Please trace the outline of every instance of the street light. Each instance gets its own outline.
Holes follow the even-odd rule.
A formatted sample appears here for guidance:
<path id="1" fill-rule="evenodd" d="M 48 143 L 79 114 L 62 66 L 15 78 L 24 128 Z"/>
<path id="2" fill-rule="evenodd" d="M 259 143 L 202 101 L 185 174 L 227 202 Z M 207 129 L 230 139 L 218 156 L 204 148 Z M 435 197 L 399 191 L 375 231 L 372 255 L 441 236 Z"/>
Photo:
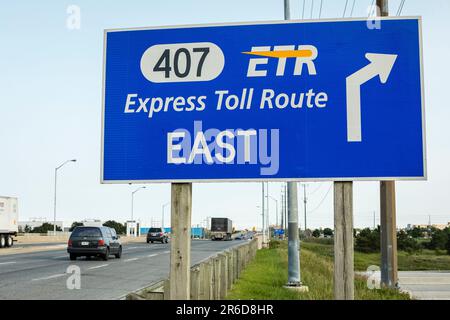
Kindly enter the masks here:
<path id="1" fill-rule="evenodd" d="M 167 204 L 166 202 L 163 206 L 162 204 L 162 220 L 161 225 L 163 233 L 164 231 L 164 211 L 165 207 L 169 205 L 170 203 L 169 201 Z"/>
<path id="2" fill-rule="evenodd" d="M 73 160 L 68 160 L 63 163 L 59 166 L 55 168 L 55 172 L 54 189 L 54 235 L 56 235 L 56 216 L 57 198 L 57 174 L 58 170 L 68 163 L 70 162 L 74 162 L 78 161 L 75 159 L 71 159 Z"/>
<path id="3" fill-rule="evenodd" d="M 274 201 L 275 201 L 276 205 L 276 225 L 278 228 L 278 200 L 273 197 L 269 195 L 268 198 Z"/>
<path id="4" fill-rule="evenodd" d="M 134 194 L 141 190 L 142 189 L 146 189 L 146 186 L 143 186 L 139 188 L 132 192 L 131 207 L 131 221 L 133 221 L 134 211 Z"/>

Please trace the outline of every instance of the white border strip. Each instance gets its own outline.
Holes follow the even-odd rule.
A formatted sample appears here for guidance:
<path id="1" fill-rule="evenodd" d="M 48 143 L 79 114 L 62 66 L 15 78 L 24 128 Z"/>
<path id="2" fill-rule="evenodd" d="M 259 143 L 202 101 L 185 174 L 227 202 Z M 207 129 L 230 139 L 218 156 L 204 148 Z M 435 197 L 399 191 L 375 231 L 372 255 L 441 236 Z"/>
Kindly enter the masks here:
<path id="1" fill-rule="evenodd" d="M 206 183 L 245 182 L 320 182 L 327 181 L 331 182 L 360 181 L 428 181 L 427 163 L 425 101 L 424 80 L 423 51 L 422 16 L 403 16 L 401 17 L 374 17 L 372 19 L 382 20 L 417 20 L 419 28 L 420 69 L 422 110 L 422 120 L 423 160 L 423 167 L 424 177 L 372 177 L 356 178 L 352 177 L 346 178 L 292 178 L 288 179 L 282 178 L 268 178 L 242 179 L 174 179 L 152 180 L 104 180 L 104 145 L 105 113 L 106 72 L 106 62 L 107 34 L 115 32 L 138 31 L 172 29 L 197 28 L 208 27 L 235 26 L 267 25 L 282 24 L 296 24 L 342 22 L 363 21 L 369 21 L 372 17 L 358 18 L 350 18 L 298 20 L 292 20 L 241 22 L 226 23 L 204 24 L 178 25 L 147 27 L 124 28 L 118 29 L 104 29 L 104 36 L 102 86 L 102 108 L 101 131 L 101 145 L 100 184 L 139 184 L 162 183 Z"/>

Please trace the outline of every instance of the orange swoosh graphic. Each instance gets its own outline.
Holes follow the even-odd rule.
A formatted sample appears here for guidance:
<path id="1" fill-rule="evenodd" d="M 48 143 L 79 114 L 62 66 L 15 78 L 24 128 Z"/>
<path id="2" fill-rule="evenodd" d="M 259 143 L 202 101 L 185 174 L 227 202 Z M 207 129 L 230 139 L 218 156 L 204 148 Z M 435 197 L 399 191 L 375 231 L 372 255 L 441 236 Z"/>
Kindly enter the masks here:
<path id="1" fill-rule="evenodd" d="M 260 56 L 266 57 L 277 58 L 301 58 L 312 57 L 312 53 L 313 54 L 311 50 L 286 50 L 284 51 L 265 51 L 245 52 L 241 52 L 244 54 Z"/>

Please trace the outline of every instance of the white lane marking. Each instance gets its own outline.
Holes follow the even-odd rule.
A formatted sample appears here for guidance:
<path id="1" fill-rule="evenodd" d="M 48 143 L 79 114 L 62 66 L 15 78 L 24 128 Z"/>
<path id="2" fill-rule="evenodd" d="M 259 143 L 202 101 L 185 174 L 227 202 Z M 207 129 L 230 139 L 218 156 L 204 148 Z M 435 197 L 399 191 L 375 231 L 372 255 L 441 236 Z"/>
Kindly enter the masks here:
<path id="1" fill-rule="evenodd" d="M 32 281 L 36 281 L 47 280 L 53 279 L 61 277 L 66 276 L 66 274 L 55 274 L 57 275 L 52 275 L 47 277 L 32 279 Z"/>
<path id="2" fill-rule="evenodd" d="M 130 248 L 126 248 L 126 250 L 131 250 L 138 249 L 141 247 L 128 247 Z"/>
<path id="3" fill-rule="evenodd" d="M 88 268 L 88 270 L 90 270 L 106 267 L 110 265 L 108 264 L 103 264 L 105 265 L 101 265 Z"/>
<path id="4" fill-rule="evenodd" d="M 128 262 L 139 260 L 138 259 L 138 258 L 133 258 L 129 259 L 123 261 Z"/>
<path id="5" fill-rule="evenodd" d="M 171 253 L 170 252 L 170 251 L 164 251 L 163 254 Z"/>
<path id="6" fill-rule="evenodd" d="M 56 259 L 67 258 L 68 257 L 67 253 L 66 255 L 58 256 L 53 259 Z"/>
<path id="7" fill-rule="evenodd" d="M 6 262 L 0 263 L 0 265 L 5 265 L 16 264 L 16 262 L 14 261 L 10 261 L 12 262 Z"/>
<path id="8" fill-rule="evenodd" d="M 150 258 L 153 257 L 158 256 L 158 254 L 152 254 L 150 255 L 146 256 Z"/>

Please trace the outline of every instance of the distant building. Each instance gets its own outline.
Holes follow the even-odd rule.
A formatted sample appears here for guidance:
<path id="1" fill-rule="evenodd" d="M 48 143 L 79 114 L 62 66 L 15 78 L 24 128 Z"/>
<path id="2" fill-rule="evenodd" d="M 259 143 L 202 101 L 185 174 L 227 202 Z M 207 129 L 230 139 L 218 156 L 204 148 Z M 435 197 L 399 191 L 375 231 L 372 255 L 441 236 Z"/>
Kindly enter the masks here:
<path id="1" fill-rule="evenodd" d="M 25 231 L 26 226 L 28 226 L 32 230 L 35 228 L 40 227 L 45 223 L 55 224 L 54 223 L 54 221 L 49 221 L 48 222 L 46 218 L 31 218 L 30 220 L 26 221 L 19 221 L 19 230 Z M 73 222 L 69 221 L 56 221 L 56 226 L 60 228 L 65 232 L 68 232 Z"/>
<path id="2" fill-rule="evenodd" d="M 431 226 L 427 224 L 420 224 L 416 225 L 408 224 L 407 226 L 407 230 L 411 230 L 417 228 L 423 229 L 434 228 L 439 230 L 443 230 L 447 228 L 450 228 L 450 222 L 446 223 L 448 224 L 432 224 Z"/>

